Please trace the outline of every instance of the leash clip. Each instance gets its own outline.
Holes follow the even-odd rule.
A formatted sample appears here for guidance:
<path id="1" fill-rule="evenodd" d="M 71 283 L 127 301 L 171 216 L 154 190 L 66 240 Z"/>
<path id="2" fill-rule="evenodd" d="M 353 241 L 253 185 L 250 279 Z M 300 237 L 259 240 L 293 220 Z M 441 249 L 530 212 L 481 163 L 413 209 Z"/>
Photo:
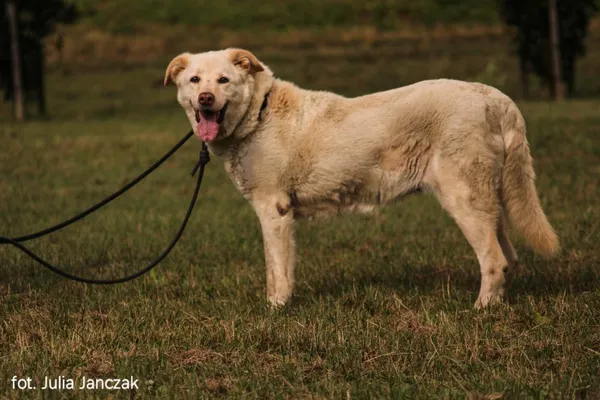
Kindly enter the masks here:
<path id="1" fill-rule="evenodd" d="M 199 153 L 199 160 L 193 169 L 191 173 L 192 176 L 194 176 L 199 168 L 203 166 L 207 165 L 210 160 L 210 157 L 207 146 L 205 142 L 202 142 L 202 148 Z"/>

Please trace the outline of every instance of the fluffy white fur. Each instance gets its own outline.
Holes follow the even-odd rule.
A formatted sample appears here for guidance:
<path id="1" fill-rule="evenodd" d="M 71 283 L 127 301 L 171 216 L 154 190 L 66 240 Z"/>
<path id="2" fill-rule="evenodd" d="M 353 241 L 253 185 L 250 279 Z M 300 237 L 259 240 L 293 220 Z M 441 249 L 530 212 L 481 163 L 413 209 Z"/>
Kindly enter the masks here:
<path id="1" fill-rule="evenodd" d="M 303 90 L 291 83 L 274 78 L 272 72 L 251 53 L 238 48 L 197 54 L 182 54 L 169 63 L 164 82 L 174 81 L 178 89 L 177 98 L 195 128 L 199 93 L 209 92 L 215 95 L 215 111 L 229 104 L 216 139 L 208 144 L 210 151 L 224 159 L 225 167 L 237 188 L 254 207 L 262 227 L 267 273 L 267 296 L 273 306 L 283 305 L 291 298 L 294 281 L 294 220 L 302 216 L 318 216 L 350 211 L 368 211 L 416 191 L 430 191 L 456 221 L 476 253 L 480 265 L 482 280 L 476 307 L 485 307 L 502 299 L 508 266 L 517 261 L 517 255 L 506 233 L 506 217 L 521 233 L 534 250 L 546 255 L 554 254 L 559 249 L 559 241 L 541 208 L 534 184 L 535 177 L 525 131 L 524 119 L 512 100 L 496 89 L 482 84 L 441 79 L 420 82 L 409 86 L 350 99 L 330 92 Z M 268 92 L 268 106 L 259 111 Z M 226 83 L 217 83 L 222 75 L 230 80 Z M 200 77 L 199 83 L 190 82 L 193 76 Z"/>

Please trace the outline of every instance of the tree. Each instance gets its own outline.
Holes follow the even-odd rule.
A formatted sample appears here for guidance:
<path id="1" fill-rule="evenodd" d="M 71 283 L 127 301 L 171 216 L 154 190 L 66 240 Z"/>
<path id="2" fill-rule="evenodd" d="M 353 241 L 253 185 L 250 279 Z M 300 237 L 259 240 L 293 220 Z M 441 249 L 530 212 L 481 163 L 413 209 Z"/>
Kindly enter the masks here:
<path id="1" fill-rule="evenodd" d="M 40 114 L 45 114 L 46 110 L 44 73 L 45 69 L 43 39 L 54 31 L 57 24 L 74 22 L 77 17 L 77 10 L 73 4 L 60 0 L 10 0 L 16 7 L 16 17 L 18 30 L 17 34 L 20 60 L 20 73 L 22 77 L 22 85 L 26 100 L 29 96 L 35 96 Z M 11 47 L 8 18 L 8 14 L 0 16 L 0 89 L 4 89 L 6 100 L 15 100 L 13 81 L 14 75 L 12 68 L 13 58 Z M 3 10 L 8 8 L 8 0 L 0 0 Z"/>
<path id="2" fill-rule="evenodd" d="M 557 10 L 557 0 L 548 0 L 549 16 L 550 56 L 551 54 L 551 83 L 553 99 L 556 100 L 562 100 L 564 97 L 564 87 L 561 76 L 561 62 L 560 47 L 559 32 Z"/>
<path id="3" fill-rule="evenodd" d="M 14 100 L 14 116 L 16 120 L 20 122 L 24 119 L 23 95 L 21 71 L 21 62 L 18 32 L 18 21 L 15 4 L 13 0 L 7 0 L 5 10 L 8 21 L 8 25 L 10 32 L 10 46 L 11 62 L 12 84 L 12 88 Z"/>
<path id="4" fill-rule="evenodd" d="M 552 67 L 549 12 L 549 0 L 500 0 L 501 16 L 507 24 L 517 28 L 515 40 L 517 44 L 517 51 L 520 61 L 524 95 L 527 96 L 527 74 L 531 70 L 540 77 L 554 95 L 558 89 L 552 81 Z M 558 48 L 561 80 L 566 85 L 568 95 L 573 95 L 575 90 L 575 68 L 577 58 L 585 55 L 585 47 L 584 42 L 588 32 L 589 21 L 597 8 L 596 0 L 556 0 L 559 48 Z"/>

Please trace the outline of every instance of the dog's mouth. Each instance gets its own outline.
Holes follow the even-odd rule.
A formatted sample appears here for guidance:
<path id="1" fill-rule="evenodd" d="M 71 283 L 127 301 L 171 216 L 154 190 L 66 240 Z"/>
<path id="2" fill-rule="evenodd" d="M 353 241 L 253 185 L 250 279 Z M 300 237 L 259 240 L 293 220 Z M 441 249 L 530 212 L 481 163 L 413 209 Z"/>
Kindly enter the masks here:
<path id="1" fill-rule="evenodd" d="M 220 125 L 224 120 L 228 105 L 228 103 L 226 103 L 221 110 L 217 111 L 205 108 L 197 109 L 195 111 L 195 117 L 197 124 L 197 133 L 203 142 L 210 142 L 215 140 L 219 132 Z"/>

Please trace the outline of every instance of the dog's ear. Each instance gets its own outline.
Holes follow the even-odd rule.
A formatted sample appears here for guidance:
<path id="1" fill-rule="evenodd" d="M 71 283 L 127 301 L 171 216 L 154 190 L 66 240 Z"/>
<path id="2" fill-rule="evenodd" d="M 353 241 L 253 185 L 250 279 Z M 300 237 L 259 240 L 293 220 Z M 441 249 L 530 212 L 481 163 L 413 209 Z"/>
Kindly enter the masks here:
<path id="1" fill-rule="evenodd" d="M 173 59 L 169 64 L 166 70 L 164 78 L 164 85 L 166 86 L 170 81 L 174 82 L 178 74 L 187 67 L 189 60 L 190 53 L 182 53 Z"/>
<path id="2" fill-rule="evenodd" d="M 260 61 L 249 51 L 241 49 L 229 49 L 230 59 L 233 64 L 240 67 L 245 70 L 250 74 L 254 74 L 258 72 L 265 71 Z"/>

